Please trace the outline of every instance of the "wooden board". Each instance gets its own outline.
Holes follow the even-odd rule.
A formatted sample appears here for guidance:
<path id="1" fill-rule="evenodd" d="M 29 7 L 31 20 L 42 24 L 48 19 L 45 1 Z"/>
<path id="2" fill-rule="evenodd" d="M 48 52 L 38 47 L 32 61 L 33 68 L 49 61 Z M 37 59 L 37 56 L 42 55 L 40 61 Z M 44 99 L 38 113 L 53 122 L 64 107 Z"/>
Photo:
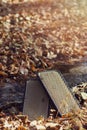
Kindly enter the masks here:
<path id="1" fill-rule="evenodd" d="M 70 91 L 69 90 L 69 89 L 65 83 L 61 75 L 59 75 L 61 74 L 55 71 L 47 71 L 45 72 L 41 72 L 38 74 L 40 78 L 40 79 L 45 87 L 48 93 L 53 101 L 57 108 L 60 113 L 60 114 L 64 114 L 69 112 L 73 110 L 79 110 L 79 107 L 77 103 L 73 97 Z"/>
<path id="2" fill-rule="evenodd" d="M 41 115 L 46 118 L 48 114 L 49 97 L 48 96 L 44 88 L 43 87 L 43 86 L 39 80 L 32 79 L 32 80 L 27 81 L 26 90 L 24 102 L 23 114 L 25 114 L 29 116 L 29 119 L 33 120 L 41 116 Z"/>

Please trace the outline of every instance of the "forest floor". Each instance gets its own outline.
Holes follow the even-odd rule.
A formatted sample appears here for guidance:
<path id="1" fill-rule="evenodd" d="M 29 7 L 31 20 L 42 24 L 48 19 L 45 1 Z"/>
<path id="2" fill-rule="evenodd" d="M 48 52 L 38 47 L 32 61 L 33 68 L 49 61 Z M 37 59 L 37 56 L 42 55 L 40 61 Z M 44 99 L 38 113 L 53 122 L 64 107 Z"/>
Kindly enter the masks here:
<path id="1" fill-rule="evenodd" d="M 84 5 L 72 2 L 66 3 L 62 0 L 54 0 L 56 1 L 50 0 L 47 1 L 43 0 L 33 0 L 25 2 L 13 2 L 13 3 L 12 4 L 10 0 L 0 3 L 0 91 L 1 95 L 7 89 L 8 93 L 12 91 L 11 97 L 15 99 L 15 104 L 22 104 L 21 100 L 23 100 L 23 94 L 25 90 L 25 82 L 31 77 L 36 77 L 36 73 L 44 70 L 55 69 L 60 69 L 63 73 L 66 72 L 73 67 L 87 62 L 87 16 L 86 18 L 87 9 Z M 3 130 L 28 130 L 29 126 L 31 127 L 30 129 L 45 129 L 51 129 L 51 124 L 53 129 L 57 129 L 61 130 L 65 129 L 78 130 L 82 130 L 87 129 L 87 111 L 85 106 L 80 112 L 76 112 L 70 113 L 60 118 L 52 120 L 49 119 L 45 120 L 42 117 L 40 120 L 36 121 L 30 123 L 26 116 L 20 115 L 12 115 L 6 116 L 5 112 L 0 114 L 0 129 Z M 79 88 L 78 90 L 80 97 L 81 101 L 83 100 L 84 94 L 81 98 L 81 91 L 87 93 L 87 84 L 86 87 L 79 92 Z M 0 104 L 1 108 L 5 108 L 6 104 Z M 12 107 L 10 111 L 16 111 Z M 0 101 L 1 103 L 4 98 L 2 97 Z M 17 96 L 12 96 L 15 92 Z M 87 103 L 87 94 L 85 97 Z M 10 102 L 11 98 L 6 101 Z M 84 84 L 80 87 L 84 88 Z M 16 98 L 19 96 L 20 100 Z M 14 106 L 13 101 L 11 105 Z M 6 97 L 8 95 L 5 95 L 5 99 Z M 20 91 L 21 88 L 22 94 Z M 9 87 L 9 92 L 8 90 Z"/>

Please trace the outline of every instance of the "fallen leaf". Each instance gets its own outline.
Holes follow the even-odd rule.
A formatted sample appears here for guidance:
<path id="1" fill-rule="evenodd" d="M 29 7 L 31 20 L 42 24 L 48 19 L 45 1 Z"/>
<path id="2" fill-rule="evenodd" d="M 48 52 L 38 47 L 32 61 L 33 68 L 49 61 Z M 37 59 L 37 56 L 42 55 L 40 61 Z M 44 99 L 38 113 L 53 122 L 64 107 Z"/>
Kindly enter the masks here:
<path id="1" fill-rule="evenodd" d="M 81 95 L 83 100 L 87 100 L 87 93 L 83 92 L 81 92 Z"/>
<path id="2" fill-rule="evenodd" d="M 20 126 L 16 129 L 19 130 L 27 130 L 24 126 Z"/>
<path id="3" fill-rule="evenodd" d="M 2 77 L 6 76 L 7 78 L 8 74 L 3 71 L 0 71 L 0 76 L 4 76 Z"/>

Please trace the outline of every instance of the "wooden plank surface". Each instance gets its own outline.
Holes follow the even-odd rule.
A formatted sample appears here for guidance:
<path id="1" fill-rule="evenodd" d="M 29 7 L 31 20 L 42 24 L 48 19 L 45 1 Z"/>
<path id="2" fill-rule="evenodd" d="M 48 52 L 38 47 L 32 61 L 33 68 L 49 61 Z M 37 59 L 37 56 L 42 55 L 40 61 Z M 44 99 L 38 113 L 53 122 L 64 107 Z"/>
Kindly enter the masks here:
<path id="1" fill-rule="evenodd" d="M 73 97 L 70 91 L 69 90 L 69 89 L 63 80 L 61 75 L 59 75 L 61 74 L 55 71 L 47 71 L 45 72 L 41 72 L 38 74 L 40 78 L 48 93 L 53 101 L 57 108 L 60 113 L 60 114 L 64 114 L 73 110 L 79 110 L 79 107 L 77 103 Z"/>
<path id="2" fill-rule="evenodd" d="M 29 119 L 33 120 L 41 116 L 41 115 L 46 118 L 48 114 L 49 97 L 48 96 L 44 88 L 43 89 L 43 85 L 41 83 L 38 79 L 36 81 L 35 79 L 33 80 L 34 79 L 27 81 L 26 90 L 25 96 L 24 103 L 23 113 L 28 115 L 29 117 Z"/>

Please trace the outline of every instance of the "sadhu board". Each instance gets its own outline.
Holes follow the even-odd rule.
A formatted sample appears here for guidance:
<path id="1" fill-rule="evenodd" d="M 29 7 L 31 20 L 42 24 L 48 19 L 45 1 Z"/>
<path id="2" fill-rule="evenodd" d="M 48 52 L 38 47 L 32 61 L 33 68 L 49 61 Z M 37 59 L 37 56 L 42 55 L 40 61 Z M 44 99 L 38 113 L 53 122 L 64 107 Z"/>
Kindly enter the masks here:
<path id="1" fill-rule="evenodd" d="M 26 88 L 25 97 L 24 101 L 23 114 L 24 114 L 28 115 L 31 120 L 35 119 L 41 116 L 44 116 L 42 117 L 47 118 L 49 106 L 50 106 L 49 102 L 51 97 L 51 99 L 55 105 L 58 110 L 58 111 L 61 115 L 65 114 L 74 110 L 74 111 L 78 111 L 80 109 L 78 104 L 71 93 L 63 77 L 60 73 L 60 72 L 55 71 L 51 70 L 53 71 L 47 71 L 38 73 L 38 75 L 39 79 L 31 79 L 27 81 Z"/>
<path id="2" fill-rule="evenodd" d="M 78 104 L 73 96 L 70 91 L 65 81 L 64 80 L 63 76 L 58 72 L 53 70 L 50 71 L 40 72 L 38 75 L 40 79 L 43 84 L 43 85 L 47 91 L 52 100 L 57 108 L 60 114 L 62 115 L 72 111 L 78 111 L 80 108 Z"/>

